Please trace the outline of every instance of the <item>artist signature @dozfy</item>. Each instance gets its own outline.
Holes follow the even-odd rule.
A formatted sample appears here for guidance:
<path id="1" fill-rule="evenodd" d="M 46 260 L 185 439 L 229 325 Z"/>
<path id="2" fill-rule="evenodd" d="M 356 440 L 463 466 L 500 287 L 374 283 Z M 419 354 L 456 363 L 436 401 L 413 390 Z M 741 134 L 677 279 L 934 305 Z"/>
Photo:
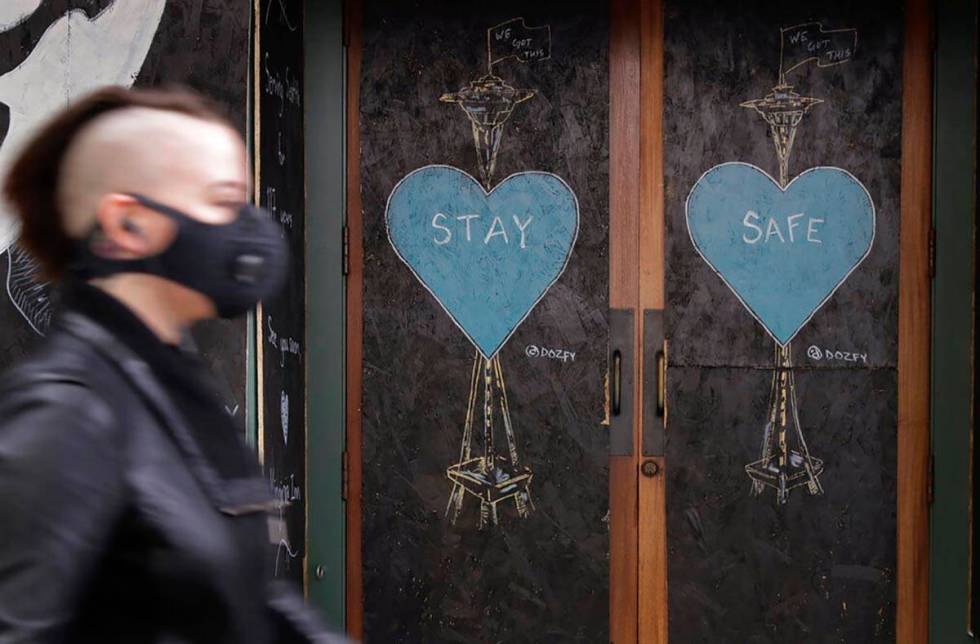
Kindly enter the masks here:
<path id="1" fill-rule="evenodd" d="M 823 348 L 816 345 L 811 345 L 807 351 L 807 356 L 814 361 L 828 361 L 859 362 L 866 364 L 868 363 L 868 354 L 851 351 L 845 351 L 833 349 Z"/>
<path id="2" fill-rule="evenodd" d="M 525 349 L 525 353 L 527 357 L 532 358 L 548 359 L 563 362 L 561 363 L 574 362 L 576 353 L 568 350 L 549 348 L 532 344 L 528 344 Z"/>

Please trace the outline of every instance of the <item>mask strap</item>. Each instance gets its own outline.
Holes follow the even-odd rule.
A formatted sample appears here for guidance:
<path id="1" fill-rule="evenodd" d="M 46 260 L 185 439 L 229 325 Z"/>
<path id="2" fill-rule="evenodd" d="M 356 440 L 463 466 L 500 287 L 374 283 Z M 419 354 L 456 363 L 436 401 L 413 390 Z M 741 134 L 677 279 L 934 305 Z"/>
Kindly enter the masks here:
<path id="1" fill-rule="evenodd" d="M 170 206 L 163 204 L 143 195 L 136 193 L 130 193 L 129 196 L 135 199 L 138 203 L 154 211 L 164 215 L 176 221 L 185 221 L 192 220 L 186 214 Z"/>
<path id="2" fill-rule="evenodd" d="M 162 253 L 137 259 L 117 259 L 100 256 L 93 251 L 92 246 L 94 239 L 102 230 L 97 222 L 87 236 L 76 242 L 75 258 L 68 270 L 83 279 L 91 279 L 105 277 L 121 273 L 139 273 L 163 276 L 160 260 Z M 138 193 L 127 193 L 142 205 L 179 222 L 189 219 L 184 214 L 173 208 Z"/>

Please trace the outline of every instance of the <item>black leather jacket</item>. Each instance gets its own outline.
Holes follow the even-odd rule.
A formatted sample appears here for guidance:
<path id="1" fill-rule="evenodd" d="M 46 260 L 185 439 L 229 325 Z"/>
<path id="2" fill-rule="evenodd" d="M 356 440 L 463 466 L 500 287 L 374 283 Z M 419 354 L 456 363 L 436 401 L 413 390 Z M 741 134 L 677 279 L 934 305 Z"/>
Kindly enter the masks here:
<path id="1" fill-rule="evenodd" d="M 6 374 L 0 387 L 0 644 L 27 642 L 169 643 L 280 642 L 340 642 L 343 638 L 329 636 L 295 590 L 273 583 L 268 573 L 269 535 L 266 514 L 274 502 L 262 477 L 223 479 L 205 456 L 188 423 L 148 364 L 106 327 L 85 315 L 70 311 L 62 315 L 36 355 Z"/>

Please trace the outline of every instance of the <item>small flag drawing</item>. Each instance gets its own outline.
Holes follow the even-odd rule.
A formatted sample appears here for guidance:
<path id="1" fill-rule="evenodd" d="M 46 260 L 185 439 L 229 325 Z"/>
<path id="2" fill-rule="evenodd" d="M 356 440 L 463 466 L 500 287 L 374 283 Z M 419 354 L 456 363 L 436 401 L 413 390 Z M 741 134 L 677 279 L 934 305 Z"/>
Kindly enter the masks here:
<path id="1" fill-rule="evenodd" d="M 534 27 L 527 26 L 523 18 L 519 17 L 507 21 L 491 28 L 487 31 L 488 45 L 488 63 L 490 72 L 494 65 L 502 61 L 513 58 L 522 63 L 549 59 L 551 55 L 551 37 L 550 26 Z"/>
<path id="2" fill-rule="evenodd" d="M 854 55 L 857 45 L 857 30 L 852 28 L 829 30 L 824 30 L 820 23 L 807 23 L 781 29 L 780 82 L 785 82 L 785 75 L 809 62 L 815 61 L 818 67 L 826 67 L 841 64 L 850 60 Z"/>

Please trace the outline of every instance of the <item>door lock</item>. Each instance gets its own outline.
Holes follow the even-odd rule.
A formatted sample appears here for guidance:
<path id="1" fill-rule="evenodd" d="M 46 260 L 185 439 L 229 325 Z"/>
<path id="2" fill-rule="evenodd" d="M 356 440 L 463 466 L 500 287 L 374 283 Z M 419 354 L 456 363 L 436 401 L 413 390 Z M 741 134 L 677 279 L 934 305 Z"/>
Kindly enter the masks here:
<path id="1" fill-rule="evenodd" d="M 651 478 L 657 476 L 660 472 L 660 467 L 658 463 L 654 460 L 650 459 L 645 461 L 641 464 L 641 473 L 645 476 Z"/>

